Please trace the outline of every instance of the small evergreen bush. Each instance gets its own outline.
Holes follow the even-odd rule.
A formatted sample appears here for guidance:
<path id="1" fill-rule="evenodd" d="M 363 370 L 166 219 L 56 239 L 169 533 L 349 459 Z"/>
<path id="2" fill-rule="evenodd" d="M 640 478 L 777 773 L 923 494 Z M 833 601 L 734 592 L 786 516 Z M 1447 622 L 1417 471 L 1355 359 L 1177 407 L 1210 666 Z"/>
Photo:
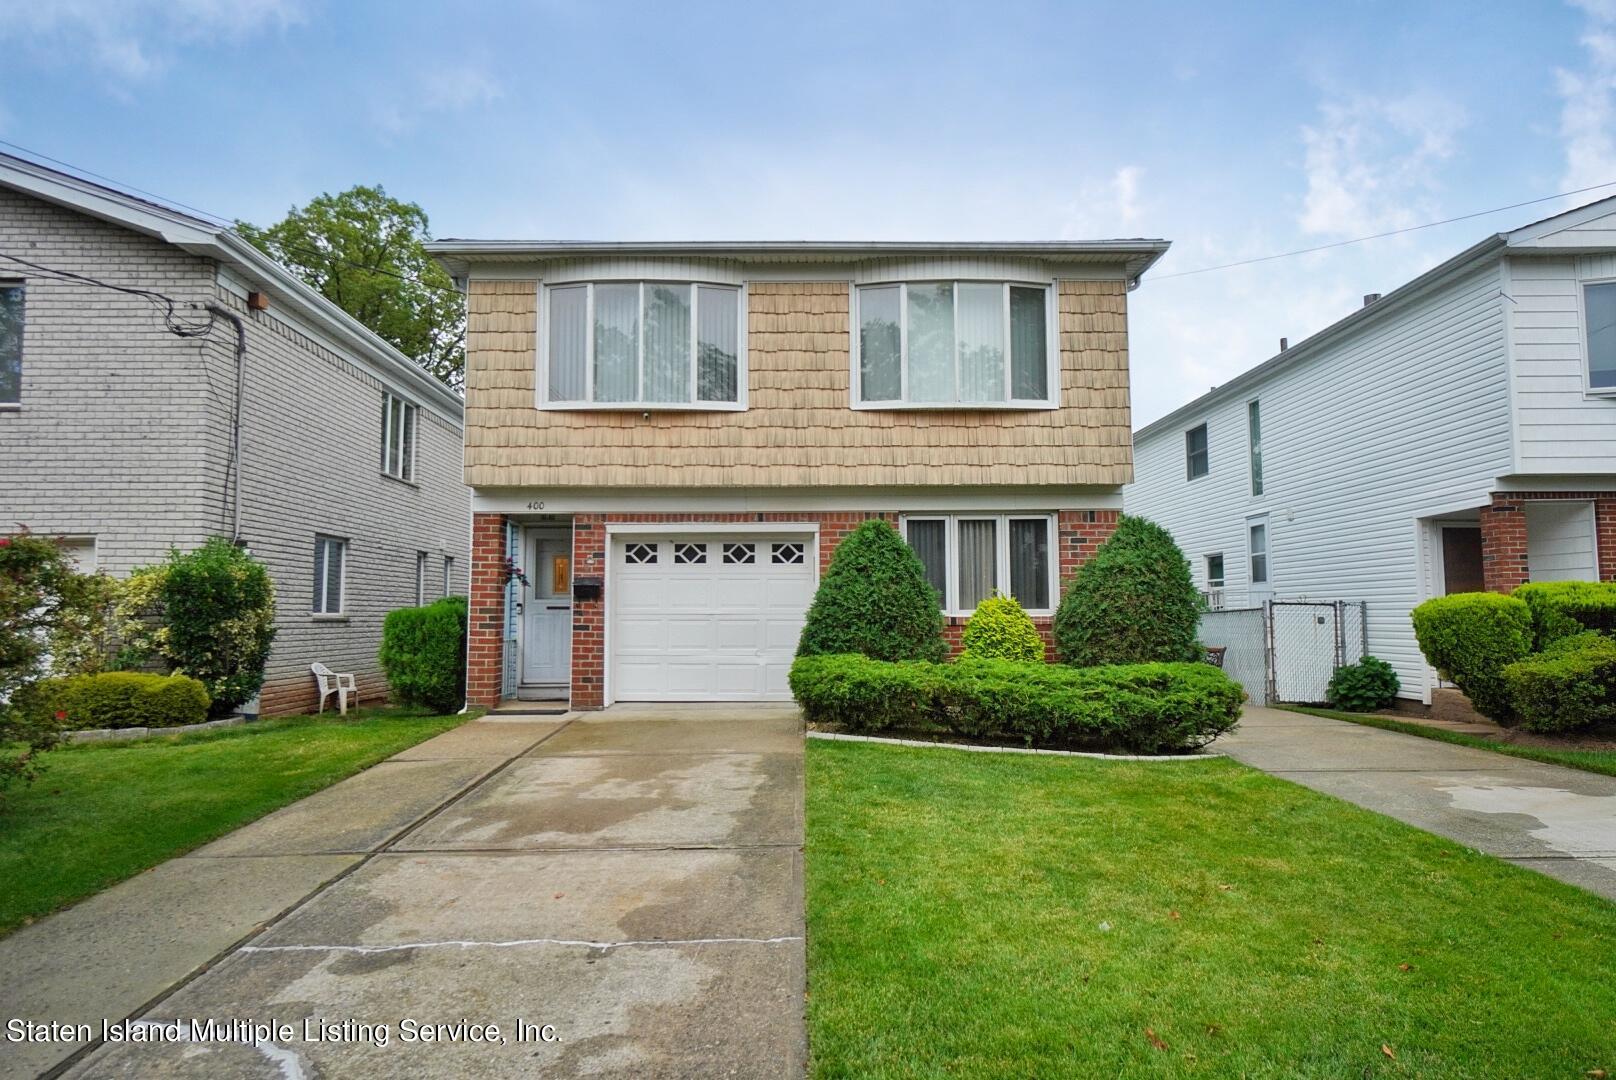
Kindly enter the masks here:
<path id="1" fill-rule="evenodd" d="M 1540 732 L 1559 732 L 1616 722 L 1616 640 L 1597 634 L 1582 634 L 1556 641 L 1547 652 L 1510 664 L 1502 670 L 1521 728 Z"/>
<path id="2" fill-rule="evenodd" d="M 995 659 L 1026 662 L 1042 662 L 1045 658 L 1045 645 L 1032 621 L 1014 598 L 996 594 L 981 601 L 963 631 L 961 659 Z"/>
<path id="3" fill-rule="evenodd" d="M 1504 724 L 1513 718 L 1510 695 L 1502 674 L 1505 667 L 1530 655 L 1532 642 L 1531 613 L 1525 601 L 1517 597 L 1487 592 L 1452 594 L 1428 600 L 1414 608 L 1411 616 L 1418 643 L 1427 661 L 1445 678 L 1455 683 L 1481 713 Z"/>
<path id="4" fill-rule="evenodd" d="M 210 699 L 201 681 L 182 675 L 163 675 L 133 672 L 105 672 L 42 680 L 28 690 L 21 707 L 68 730 L 145 727 L 159 728 L 200 723 L 208 719 Z"/>
<path id="5" fill-rule="evenodd" d="M 465 701 L 465 682 L 468 603 L 465 597 L 449 596 L 425 606 L 400 608 L 385 616 L 379 659 L 395 698 L 406 704 L 424 706 L 439 714 L 456 713 Z"/>
<path id="6" fill-rule="evenodd" d="M 856 653 L 880 660 L 941 660 L 948 652 L 942 634 L 943 622 L 938 594 L 927 580 L 921 562 L 889 522 L 871 518 L 852 530 L 837 546 L 807 614 L 796 655 L 801 656 Z"/>
<path id="7" fill-rule="evenodd" d="M 25 692 L 43 676 L 47 642 L 61 620 L 73 571 L 61 545 L 52 539 L 35 535 L 24 527 L 16 533 L 0 537 L 0 791 L 13 782 L 33 780 L 41 767 L 40 757 L 58 743 L 58 727 L 50 717 L 18 707 Z"/>
<path id="8" fill-rule="evenodd" d="M 264 565 L 225 538 L 215 536 L 191 553 L 172 552 L 160 588 L 164 629 L 163 654 L 172 670 L 198 678 L 209 691 L 214 716 L 225 716 L 255 696 L 263 684 L 265 667 L 275 632 L 274 585 Z"/>
<path id="9" fill-rule="evenodd" d="M 1113 533 L 1069 581 L 1055 616 L 1053 630 L 1058 655 L 1064 663 L 1079 666 L 1200 660 L 1203 651 L 1195 639 L 1203 602 L 1193 583 L 1189 563 L 1166 530 L 1147 519 L 1124 515 Z"/>
<path id="10" fill-rule="evenodd" d="M 1401 685 L 1398 676 L 1389 664 L 1373 656 L 1365 656 L 1359 663 L 1338 668 L 1331 677 L 1326 693 L 1328 703 L 1335 708 L 1356 712 L 1369 712 L 1391 706 Z"/>
<path id="11" fill-rule="evenodd" d="M 1524 601 L 1531 613 L 1534 651 L 1542 652 L 1558 639 L 1589 630 L 1616 636 L 1616 583 L 1592 581 L 1525 583 L 1510 594 Z"/>

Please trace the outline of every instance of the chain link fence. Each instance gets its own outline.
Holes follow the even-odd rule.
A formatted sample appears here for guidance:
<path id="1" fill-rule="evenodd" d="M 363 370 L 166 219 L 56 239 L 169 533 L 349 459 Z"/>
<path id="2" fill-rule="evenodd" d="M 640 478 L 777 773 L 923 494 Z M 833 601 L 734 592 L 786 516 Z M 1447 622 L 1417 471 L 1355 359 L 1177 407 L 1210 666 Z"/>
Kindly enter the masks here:
<path id="1" fill-rule="evenodd" d="M 1253 704 L 1264 705 L 1279 702 L 1318 704 L 1325 701 L 1329 680 L 1338 667 L 1358 662 L 1366 653 L 1367 605 L 1360 601 L 1272 601 L 1257 607 L 1208 611 L 1201 617 L 1200 639 L 1204 645 L 1224 647 L 1224 670 L 1244 687 Z"/>

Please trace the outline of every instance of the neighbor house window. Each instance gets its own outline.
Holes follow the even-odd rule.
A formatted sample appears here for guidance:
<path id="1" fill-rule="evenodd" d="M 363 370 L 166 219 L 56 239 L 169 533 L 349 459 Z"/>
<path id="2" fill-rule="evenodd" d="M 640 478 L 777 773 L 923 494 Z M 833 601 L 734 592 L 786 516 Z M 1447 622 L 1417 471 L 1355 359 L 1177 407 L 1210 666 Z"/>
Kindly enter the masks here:
<path id="1" fill-rule="evenodd" d="M 416 606 L 423 606 L 426 602 L 427 567 L 429 557 L 427 552 L 418 552 L 416 562 Z"/>
<path id="2" fill-rule="evenodd" d="M 1269 569 L 1266 524 L 1257 523 L 1249 525 L 1249 538 L 1250 582 L 1254 585 L 1266 585 L 1269 580 Z"/>
<path id="3" fill-rule="evenodd" d="M 1050 326 L 1050 288 L 1046 286 L 944 280 L 857 287 L 856 404 L 1052 406 L 1056 379 L 1052 376 L 1053 336 Z"/>
<path id="4" fill-rule="evenodd" d="M 21 402 L 21 385 L 24 307 L 24 285 L 17 283 L 0 283 L 0 405 L 17 404 Z"/>
<path id="5" fill-rule="evenodd" d="M 1248 403 L 1248 428 L 1251 493 L 1254 497 L 1263 494 L 1262 450 L 1261 433 L 1260 401 L 1254 400 Z"/>
<path id="6" fill-rule="evenodd" d="M 314 567 L 314 583 L 312 613 L 316 615 L 342 615 L 344 608 L 345 569 L 347 540 L 326 536 L 317 536 L 315 540 Z"/>
<path id="7" fill-rule="evenodd" d="M 453 579 L 455 559 L 446 555 L 443 559 L 443 596 L 453 595 Z"/>
<path id="8" fill-rule="evenodd" d="M 1191 480 L 1206 475 L 1209 471 L 1208 429 L 1204 423 L 1185 432 L 1185 445 L 1187 478 Z"/>
<path id="9" fill-rule="evenodd" d="M 386 475 L 407 481 L 413 481 L 418 410 L 416 406 L 390 394 L 384 394 L 383 422 L 382 426 L 383 440 L 382 470 Z"/>
<path id="10" fill-rule="evenodd" d="M 736 287 L 689 283 L 647 282 L 603 282 L 551 286 L 546 289 L 546 328 L 542 337 L 541 402 L 557 406 L 641 406 L 708 408 L 739 407 L 744 399 L 744 376 L 741 290 Z"/>
<path id="11" fill-rule="evenodd" d="M 1584 289 L 1584 311 L 1586 323 L 1586 337 L 1588 384 L 1591 390 L 1616 391 L 1616 282 L 1586 285 Z"/>
<path id="12" fill-rule="evenodd" d="M 1224 606 L 1223 593 L 1225 582 L 1224 556 L 1220 553 L 1206 556 L 1205 561 L 1206 588 L 1204 594 L 1208 607 L 1213 610 L 1219 610 Z"/>
<path id="13" fill-rule="evenodd" d="M 969 615 L 981 601 L 999 592 L 1013 597 L 1028 611 L 1044 613 L 1051 611 L 1054 592 L 1054 518 L 1049 515 L 970 515 L 945 516 L 917 516 L 904 519 L 905 538 L 919 559 L 944 611 Z"/>

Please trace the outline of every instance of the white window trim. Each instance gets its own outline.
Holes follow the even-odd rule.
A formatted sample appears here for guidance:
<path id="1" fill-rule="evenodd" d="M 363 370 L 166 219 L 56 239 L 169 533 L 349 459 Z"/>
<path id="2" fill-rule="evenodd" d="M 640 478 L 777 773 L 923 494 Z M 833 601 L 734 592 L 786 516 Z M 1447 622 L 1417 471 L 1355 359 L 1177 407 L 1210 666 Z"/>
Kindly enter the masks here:
<path id="1" fill-rule="evenodd" d="M 349 579 L 347 569 L 348 539 L 328 534 L 315 534 L 317 548 L 322 544 L 336 544 L 341 554 L 341 573 L 337 609 L 333 611 L 323 609 L 326 593 L 326 584 L 329 579 L 330 569 L 330 550 L 328 546 L 322 566 L 325 574 L 324 580 L 316 580 L 314 595 L 318 602 L 311 612 L 313 619 L 337 620 L 347 618 L 346 596 Z"/>
<path id="2" fill-rule="evenodd" d="M 1204 421 L 1183 430 L 1183 440 L 1186 481 L 1191 483 L 1210 476 L 1210 426 L 1208 422 Z M 1198 474 L 1192 474 L 1190 466 L 1191 458 L 1191 452 L 1189 446 L 1189 436 L 1197 430 L 1203 430 L 1206 434 L 1206 440 L 1204 454 L 1206 465 L 1205 471 Z"/>
<path id="3" fill-rule="evenodd" d="M 913 521 L 945 521 L 945 552 L 947 585 L 942 612 L 949 617 L 970 617 L 975 609 L 959 607 L 958 526 L 961 521 L 991 520 L 997 522 L 995 533 L 995 559 L 996 589 L 1002 595 L 1009 595 L 1010 569 L 1009 522 L 1020 520 L 1043 520 L 1047 522 L 1049 548 L 1048 587 L 1049 607 L 1024 609 L 1030 617 L 1052 617 L 1059 602 L 1059 549 L 1058 514 L 1045 511 L 998 513 L 963 512 L 954 514 L 936 513 L 917 513 L 900 516 L 901 534 L 908 543 L 908 522 Z"/>
<path id="4" fill-rule="evenodd" d="M 1251 499 L 1260 499 L 1266 494 L 1266 478 L 1262 451 L 1264 418 L 1262 414 L 1262 402 L 1260 398 L 1253 398 L 1247 400 L 1246 409 L 1248 451 L 1248 494 Z M 1252 425 L 1253 409 L 1257 420 L 1257 440 L 1252 440 Z"/>
<path id="5" fill-rule="evenodd" d="M 535 408 L 545 411 L 745 411 L 748 407 L 748 291 L 746 285 L 704 280 L 630 279 L 593 278 L 581 281 L 540 282 L 535 375 Z M 636 284 L 640 291 L 639 324 L 639 371 L 643 371 L 644 333 L 644 289 L 646 285 L 684 285 L 690 289 L 691 313 L 691 402 L 633 402 L 551 401 L 548 397 L 548 328 L 550 317 L 550 293 L 553 288 L 586 287 L 586 343 L 585 392 L 592 398 L 594 390 L 594 320 L 595 286 L 604 284 Z M 710 402 L 694 400 L 698 391 L 699 323 L 696 307 L 698 287 L 718 288 L 737 292 L 737 381 L 735 402 Z"/>
<path id="6" fill-rule="evenodd" d="M 1577 282 L 1576 297 L 1579 332 L 1578 346 L 1581 353 L 1581 376 L 1583 380 L 1585 397 L 1598 398 L 1616 397 L 1616 387 L 1595 387 L 1592 382 L 1592 359 L 1589 344 L 1589 329 L 1587 320 L 1586 291 L 1591 286 L 1609 285 L 1616 286 L 1616 277 L 1580 278 Z"/>
<path id="7" fill-rule="evenodd" d="M 14 400 L 0 399 L 0 410 L 20 410 L 22 406 L 22 389 L 21 376 L 27 360 L 26 352 L 27 308 L 29 287 L 27 280 L 0 276 L 0 288 L 15 288 L 23 291 L 23 338 L 19 342 L 18 367 L 18 397 Z"/>
<path id="8" fill-rule="evenodd" d="M 1061 353 L 1057 309 L 1057 282 L 969 278 L 929 279 L 855 282 L 849 285 L 850 406 L 856 410 L 1003 411 L 1058 410 L 1061 398 Z M 1006 344 L 1005 382 L 1006 400 L 998 402 L 914 402 L 906 400 L 908 392 L 908 315 L 907 292 L 909 285 L 945 281 L 957 289 L 954 307 L 956 353 L 954 369 L 957 392 L 959 374 L 957 350 L 958 342 L 958 317 L 957 286 L 961 284 L 987 284 L 1003 286 Z M 899 287 L 900 341 L 900 400 L 863 400 L 860 373 L 860 328 L 859 293 L 862 288 Z M 1040 288 L 1045 292 L 1046 340 L 1046 396 L 1041 399 L 1016 399 L 1009 397 L 1013 383 L 1009 291 L 1011 287 Z"/>
<path id="9" fill-rule="evenodd" d="M 381 472 L 385 476 L 406 483 L 416 483 L 416 468 L 420 438 L 420 410 L 412 401 L 384 390 L 384 413 Z M 407 426 L 411 428 L 408 461 L 404 461 L 401 453 L 400 472 L 390 471 L 393 430 L 393 406 L 395 402 L 402 403 Z"/>
<path id="10" fill-rule="evenodd" d="M 1247 559 L 1246 564 L 1246 581 L 1249 590 L 1261 593 L 1272 593 L 1274 577 L 1273 540 L 1269 517 L 1267 514 L 1246 518 L 1245 542 Z M 1264 559 L 1265 577 L 1261 583 L 1254 579 L 1253 567 L 1254 554 L 1251 544 L 1252 531 L 1259 526 L 1263 529 L 1264 542 L 1261 554 Z"/>

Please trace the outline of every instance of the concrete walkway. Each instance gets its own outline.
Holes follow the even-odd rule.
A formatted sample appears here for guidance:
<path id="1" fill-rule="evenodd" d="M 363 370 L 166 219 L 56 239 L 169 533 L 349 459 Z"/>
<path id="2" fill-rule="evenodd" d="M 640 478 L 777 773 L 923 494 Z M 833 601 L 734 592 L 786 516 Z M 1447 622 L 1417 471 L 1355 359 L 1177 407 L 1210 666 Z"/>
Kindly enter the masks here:
<path id="1" fill-rule="evenodd" d="M 557 718 L 492 717 L 462 726 L 0 942 L 0 1018 L 92 1024 L 95 1038 L 0 1044 L 0 1076 L 257 1077 L 801 1076 L 805 1064 L 802 726 L 794 706 L 631 708 Z M 171 1022 L 248 1020 L 291 1027 L 196 1042 L 103 1042 L 103 1018 L 143 1035 L 165 1034 Z"/>
<path id="2" fill-rule="evenodd" d="M 1258 769 L 1356 804 L 1616 900 L 1616 778 L 1342 721 L 1273 709 L 1248 707 L 1237 731 L 1218 740 L 1214 748 Z"/>

